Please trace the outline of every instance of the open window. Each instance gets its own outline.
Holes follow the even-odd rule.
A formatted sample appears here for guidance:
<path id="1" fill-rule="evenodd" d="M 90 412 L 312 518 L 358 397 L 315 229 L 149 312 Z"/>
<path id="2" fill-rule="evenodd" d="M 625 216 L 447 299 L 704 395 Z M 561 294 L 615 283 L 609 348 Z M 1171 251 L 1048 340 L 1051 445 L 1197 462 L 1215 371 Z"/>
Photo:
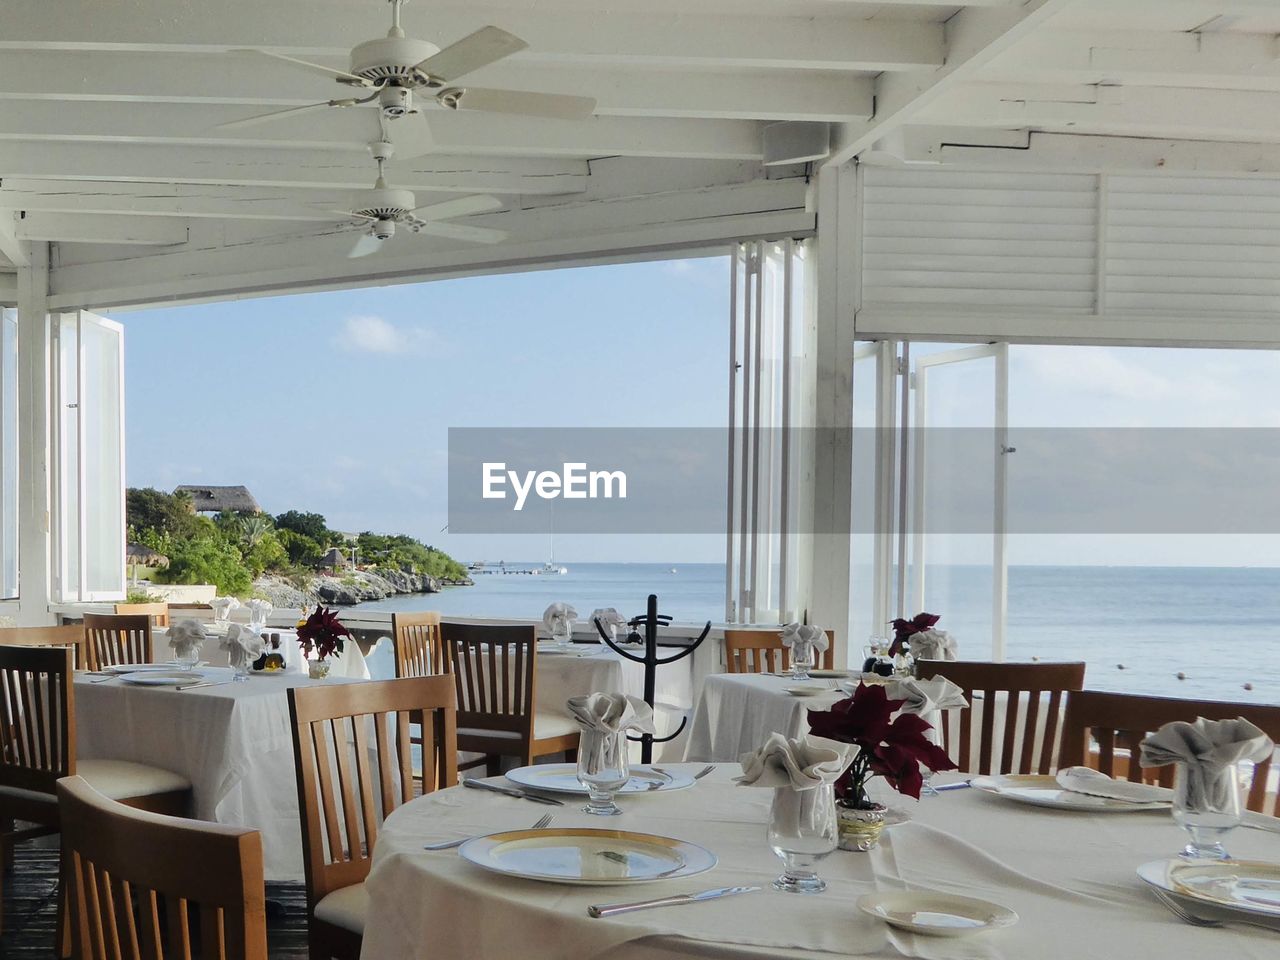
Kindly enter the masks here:
<path id="1" fill-rule="evenodd" d="M 125 590 L 124 411 L 123 327 L 115 322 L 84 311 L 55 316 L 53 326 L 53 495 L 58 508 L 53 511 L 54 575 L 53 597 L 56 602 L 76 602 L 124 599 Z"/>

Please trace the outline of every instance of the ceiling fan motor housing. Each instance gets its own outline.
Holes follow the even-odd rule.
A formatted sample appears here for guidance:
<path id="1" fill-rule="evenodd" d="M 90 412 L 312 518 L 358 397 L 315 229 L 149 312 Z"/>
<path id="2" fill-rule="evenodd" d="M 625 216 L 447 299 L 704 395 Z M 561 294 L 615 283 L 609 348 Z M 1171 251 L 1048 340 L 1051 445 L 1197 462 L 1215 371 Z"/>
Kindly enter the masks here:
<path id="1" fill-rule="evenodd" d="M 409 215 L 415 207 L 415 197 L 412 191 L 392 188 L 376 188 L 359 193 L 355 199 L 355 214 L 377 220 L 400 221 Z"/>
<path id="2" fill-rule="evenodd" d="M 439 47 L 427 41 L 412 38 L 390 36 L 361 43 L 351 51 L 350 72 L 373 82 L 405 87 L 429 86 L 438 87 L 444 84 L 417 69 L 417 65 L 439 51 Z"/>

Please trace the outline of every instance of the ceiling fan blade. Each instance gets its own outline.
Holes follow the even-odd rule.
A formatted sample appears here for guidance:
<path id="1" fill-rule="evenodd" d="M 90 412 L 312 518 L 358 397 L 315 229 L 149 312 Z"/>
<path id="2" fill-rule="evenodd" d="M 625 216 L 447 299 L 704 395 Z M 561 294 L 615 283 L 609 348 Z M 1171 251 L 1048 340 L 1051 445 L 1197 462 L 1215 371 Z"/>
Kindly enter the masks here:
<path id="1" fill-rule="evenodd" d="M 417 207 L 413 212 L 414 217 L 423 221 L 437 221 L 496 210 L 503 207 L 504 203 L 496 197 L 484 195 L 477 195 L 463 197 Z"/>
<path id="2" fill-rule="evenodd" d="M 328 101 L 299 107 L 295 107 L 227 122 L 216 125 L 215 129 L 230 129 L 252 125 L 288 115 L 298 114 L 322 108 L 335 107 L 342 107 L 354 105 L 355 101 L 349 100 L 341 100 L 339 101 Z"/>
<path id="3" fill-rule="evenodd" d="M 285 55 L 252 48 L 244 48 L 229 51 L 233 53 L 253 54 L 286 62 L 339 79 L 346 83 L 369 87 L 375 86 L 374 82 L 344 70 L 333 68 Z"/>
<path id="4" fill-rule="evenodd" d="M 437 79 L 448 82 L 472 72 L 526 48 L 528 44 L 519 38 L 495 26 L 486 26 L 443 49 L 418 64 L 416 68 Z"/>
<path id="5" fill-rule="evenodd" d="M 458 110 L 470 110 L 570 120 L 583 120 L 589 118 L 595 110 L 596 102 L 595 98 L 522 91 L 468 87 L 444 90 L 436 97 L 443 106 Z"/>
<path id="6" fill-rule="evenodd" d="M 438 221 L 430 221 L 417 224 L 419 232 L 453 239 L 482 244 L 494 244 L 506 239 L 508 235 L 506 231 Z"/>
<path id="7" fill-rule="evenodd" d="M 348 258 L 358 258 L 371 255 L 379 251 L 383 242 L 370 234 L 364 233 L 359 238 L 348 254 Z"/>

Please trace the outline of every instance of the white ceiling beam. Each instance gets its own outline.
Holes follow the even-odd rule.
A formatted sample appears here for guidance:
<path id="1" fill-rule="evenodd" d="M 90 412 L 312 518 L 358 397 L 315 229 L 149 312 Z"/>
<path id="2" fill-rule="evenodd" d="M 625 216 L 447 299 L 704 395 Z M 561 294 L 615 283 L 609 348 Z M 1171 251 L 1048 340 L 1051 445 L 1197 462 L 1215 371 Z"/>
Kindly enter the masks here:
<path id="1" fill-rule="evenodd" d="M 358 154 L 307 150 L 248 151 L 222 148 L 105 143 L 83 144 L 73 149 L 50 150 L 48 144 L 0 141 L 0 169 L 8 176 L 25 179 L 214 184 L 283 187 L 301 186 L 347 190 L 371 186 L 372 162 Z M 589 170 L 584 161 L 436 155 L 391 161 L 387 173 L 396 184 L 407 189 L 508 194 L 553 194 L 582 192 Z"/>
<path id="2" fill-rule="evenodd" d="M 728 159 L 759 159 L 763 153 L 759 121 L 632 117 L 593 117 L 581 122 L 464 112 L 438 111 L 429 113 L 426 121 L 413 115 L 394 122 L 387 128 L 401 158 L 420 156 L 427 151 L 457 155 L 590 157 L 620 155 Z M 247 115 L 243 107 L 220 105 L 197 108 L 175 104 L 155 104 L 141 110 L 134 104 L 98 103 L 67 103 L 50 112 L 41 102 L 8 102 L 0 113 L 0 142 L 49 140 L 82 143 L 170 144 L 217 147 L 244 152 L 259 149 L 310 149 L 348 152 L 356 157 L 366 156 L 364 143 L 379 136 L 378 116 L 374 108 L 334 109 L 330 115 L 283 118 L 277 123 L 226 131 L 213 129 L 216 123 Z"/>
<path id="3" fill-rule="evenodd" d="M 900 155 L 907 164 L 927 164 L 958 168 L 1018 171 L 1148 173 L 1152 174 L 1273 177 L 1280 173 L 1280 144 L 1179 140 L 994 130 L 982 131 L 908 127 L 904 132 L 905 146 Z"/>
<path id="4" fill-rule="evenodd" d="M 467 79 L 479 86 L 557 93 L 586 93 L 596 98 L 598 116 L 701 117 L 727 119 L 792 119 L 834 122 L 869 118 L 872 111 L 872 83 L 869 78 L 831 71 L 718 71 L 625 69 L 600 64 L 551 66 L 523 63 L 500 63 L 476 72 Z M 8 51 L 0 60 L 0 100 L 207 104 L 240 104 L 255 108 L 241 111 L 241 116 L 348 95 L 350 90 L 278 61 L 259 58 L 199 55 L 29 51 Z M 54 110 L 39 108 L 62 126 L 75 125 L 63 117 L 63 106 Z M 331 65 L 345 67 L 345 59 L 333 58 Z M 195 123 L 201 112 L 189 111 Z M 424 105 L 440 110 L 427 98 Z"/>
<path id="5" fill-rule="evenodd" d="M 916 116 L 919 121 L 967 126 L 1032 127 L 1065 132 L 1223 140 L 1280 140 L 1280 92 L 1236 91 L 1157 87 L 1080 85 L 974 84 L 953 90 Z"/>
<path id="6" fill-rule="evenodd" d="M 11 212 L 0 210 L 0 254 L 13 266 L 23 267 L 29 264 L 25 248 L 16 230 L 16 217 Z"/>
<path id="7" fill-rule="evenodd" d="M 1039 82 L 1128 83 L 1177 87 L 1206 86 L 1233 89 L 1280 89 L 1280 43 L 1270 34 L 1214 32 L 1210 33 L 1179 32 L 1075 31 L 1052 31 L 1031 37 L 993 62 L 984 73 L 984 79 L 1018 81 L 1033 78 Z"/>
<path id="8" fill-rule="evenodd" d="M 876 80 L 876 114 L 870 122 L 838 125 L 834 128 L 831 154 L 826 163 L 844 163 L 870 147 L 880 138 L 905 123 L 949 89 L 973 78 L 993 59 L 1033 33 L 1054 15 L 1071 4 L 1075 0 L 1028 0 L 1018 7 L 963 9 L 946 23 L 946 63 L 936 70 L 885 74 Z"/>
<path id="9" fill-rule="evenodd" d="M 530 49 L 518 55 L 524 61 L 593 63 L 881 71 L 937 66 L 943 62 L 942 26 L 931 22 L 839 18 L 735 16 L 581 11 L 420 6 L 405 9 L 405 32 L 445 46 L 485 24 L 494 23 L 528 41 Z M 106 5 L 97 0 L 6 0 L 5 30 L 0 36 L 0 49 L 58 50 L 217 51 L 254 46 L 285 52 L 344 55 L 357 43 L 385 35 L 390 16 L 382 4 L 341 2 L 307 5 L 246 0 L 203 3 L 146 0 Z"/>
<path id="10" fill-rule="evenodd" d="M 97 214 L 30 213 L 16 220 L 15 231 L 20 240 L 47 242 L 91 243 L 151 246 L 161 246 L 185 243 L 188 239 L 188 227 L 186 221 L 176 218 L 114 216 Z"/>

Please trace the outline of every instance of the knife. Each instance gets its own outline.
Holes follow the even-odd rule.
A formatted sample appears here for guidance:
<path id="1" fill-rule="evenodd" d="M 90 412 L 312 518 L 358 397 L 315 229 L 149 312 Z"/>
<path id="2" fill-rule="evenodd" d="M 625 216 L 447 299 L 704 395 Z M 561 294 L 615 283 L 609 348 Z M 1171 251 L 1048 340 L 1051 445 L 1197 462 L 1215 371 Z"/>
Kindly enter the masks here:
<path id="1" fill-rule="evenodd" d="M 462 784 L 467 787 L 495 792 L 506 796 L 528 800 L 549 805 L 564 806 L 563 801 L 535 795 L 519 789 L 500 786 L 475 779 L 463 779 Z"/>
<path id="2" fill-rule="evenodd" d="M 641 901 L 592 905 L 587 908 L 588 915 L 594 918 L 602 918 L 629 912 L 665 906 L 701 902 L 761 890 L 759 886 L 736 886 L 707 890 L 695 893 L 678 895 Z"/>
<path id="3" fill-rule="evenodd" d="M 203 681 L 179 685 L 174 688 L 179 691 L 222 685 L 234 682 L 230 680 L 224 681 Z"/>
<path id="4" fill-rule="evenodd" d="M 930 787 L 933 791 L 938 793 L 969 788 L 973 785 L 971 780 L 965 780 Z"/>

